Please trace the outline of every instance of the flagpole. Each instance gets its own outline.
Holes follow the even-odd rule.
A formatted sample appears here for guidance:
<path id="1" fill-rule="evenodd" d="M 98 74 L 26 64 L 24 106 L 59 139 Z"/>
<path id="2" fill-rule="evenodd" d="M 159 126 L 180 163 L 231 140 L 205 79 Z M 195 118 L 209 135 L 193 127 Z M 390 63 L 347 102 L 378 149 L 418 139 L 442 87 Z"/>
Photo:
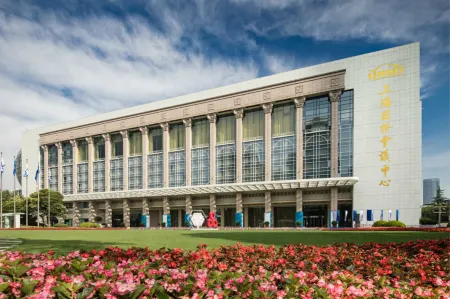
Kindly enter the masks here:
<path id="1" fill-rule="evenodd" d="M 28 190 L 29 192 L 28 187 L 29 189 L 28 180 L 28 175 L 27 173 L 26 180 L 26 212 L 25 210 L 26 214 L 26 227 L 28 227 Z M 28 159 L 26 159 L 26 166 L 28 169 Z"/>
<path id="2" fill-rule="evenodd" d="M 14 227 L 12 228 L 16 228 L 16 197 L 15 199 L 16 193 L 16 176 L 14 173 L 13 177 L 14 175 L 13 181 L 14 179 L 13 201 L 13 223 Z M 15 173 L 16 162 L 16 158 L 14 155 L 14 171 Z"/>
<path id="3" fill-rule="evenodd" d="M 39 171 L 39 161 L 38 163 L 38 170 L 36 174 L 37 176 L 37 190 L 38 195 L 37 200 L 37 225 L 39 229 L 39 219 L 40 215 L 39 212 L 40 196 L 40 175 L 38 171 Z"/>
<path id="4" fill-rule="evenodd" d="M 50 221 L 50 189 L 48 189 L 48 227 L 49 227 L 51 226 Z"/>
<path id="5" fill-rule="evenodd" d="M 3 228 L 3 170 L 3 158 L 2 153 L 1 151 L 0 156 L 1 158 L 0 165 L 1 169 L 0 174 L 0 228 Z"/>

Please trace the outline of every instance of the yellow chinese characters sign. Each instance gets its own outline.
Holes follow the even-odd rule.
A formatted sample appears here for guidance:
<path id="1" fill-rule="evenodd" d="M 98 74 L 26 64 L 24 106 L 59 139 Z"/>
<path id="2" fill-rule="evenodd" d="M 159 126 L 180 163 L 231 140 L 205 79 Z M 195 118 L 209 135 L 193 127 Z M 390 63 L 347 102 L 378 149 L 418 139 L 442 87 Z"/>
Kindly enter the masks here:
<path id="1" fill-rule="evenodd" d="M 403 74 L 404 73 L 404 69 L 403 65 L 391 63 L 392 64 L 387 64 L 379 66 L 376 68 L 369 71 L 368 75 L 368 79 L 371 80 L 377 80 L 392 77 L 399 76 Z"/>
<path id="2" fill-rule="evenodd" d="M 380 118 L 381 122 L 380 129 L 381 139 L 378 141 L 382 144 L 382 149 L 379 154 L 379 158 L 382 165 L 381 169 L 380 169 L 382 177 L 378 185 L 384 187 L 389 187 L 391 183 L 391 179 L 389 178 L 390 164 L 391 161 L 389 153 L 389 142 L 393 139 L 388 135 L 392 126 L 390 125 L 391 117 L 391 110 L 392 100 L 390 94 L 392 91 L 388 84 L 384 84 L 383 91 L 379 93 L 380 99 L 380 103 L 379 108 L 381 109 Z"/>

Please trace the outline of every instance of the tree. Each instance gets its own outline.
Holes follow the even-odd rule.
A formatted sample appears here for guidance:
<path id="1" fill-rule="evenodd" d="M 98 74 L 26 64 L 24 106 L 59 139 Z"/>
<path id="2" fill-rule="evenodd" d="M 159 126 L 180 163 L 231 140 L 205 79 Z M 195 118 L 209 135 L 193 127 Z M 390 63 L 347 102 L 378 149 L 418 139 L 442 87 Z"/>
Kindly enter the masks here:
<path id="1" fill-rule="evenodd" d="M 63 218 L 67 218 L 67 210 L 63 203 L 63 195 L 59 192 L 47 189 L 39 189 L 39 216 L 46 226 L 49 222 L 48 215 L 48 196 L 50 191 L 50 218 L 53 219 L 57 217 Z M 35 192 L 30 195 L 28 203 L 28 210 L 29 214 L 37 218 L 37 209 L 38 193 Z"/>
<path id="2" fill-rule="evenodd" d="M 446 202 L 446 200 L 444 196 L 444 190 L 439 187 L 438 187 L 436 191 L 436 196 L 434 197 L 433 204 L 438 207 L 438 222 L 439 228 L 441 225 L 441 220 L 442 208 Z"/>

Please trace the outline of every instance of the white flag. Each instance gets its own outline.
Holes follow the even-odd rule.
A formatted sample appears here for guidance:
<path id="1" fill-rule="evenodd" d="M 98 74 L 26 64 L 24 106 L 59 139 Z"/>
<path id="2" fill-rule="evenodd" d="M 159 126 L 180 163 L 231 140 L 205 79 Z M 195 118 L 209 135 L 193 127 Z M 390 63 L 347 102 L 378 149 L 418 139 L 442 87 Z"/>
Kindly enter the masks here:
<path id="1" fill-rule="evenodd" d="M 24 177 L 28 177 L 29 171 L 28 166 L 28 162 L 26 165 L 26 168 L 24 172 L 24 176 L 23 174 Z"/>
<path id="2" fill-rule="evenodd" d="M 7 165 L 5 165 L 3 157 L 1 157 L 0 166 L 0 172 L 3 173 L 5 169 L 5 166 Z"/>

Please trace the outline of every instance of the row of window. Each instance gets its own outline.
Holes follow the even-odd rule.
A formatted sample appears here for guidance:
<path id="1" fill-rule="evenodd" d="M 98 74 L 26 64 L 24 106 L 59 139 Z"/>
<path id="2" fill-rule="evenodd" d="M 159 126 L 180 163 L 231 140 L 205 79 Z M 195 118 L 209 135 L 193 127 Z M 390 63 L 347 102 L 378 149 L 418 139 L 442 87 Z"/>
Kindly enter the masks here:
<path id="1" fill-rule="evenodd" d="M 331 126 L 331 106 L 327 96 L 308 99 L 305 103 L 303 110 L 303 175 L 305 179 L 330 177 L 331 152 L 330 148 Z M 296 177 L 295 106 L 291 103 L 274 106 L 272 114 L 271 175 L 272 180 L 290 180 Z M 129 132 L 130 156 L 128 162 L 128 189 L 158 188 L 163 186 L 162 128 L 150 128 L 148 135 L 149 140 L 148 171 L 148 186 L 143 186 L 142 175 L 142 135 L 140 131 Z M 243 122 L 242 167 L 242 182 L 264 181 L 265 177 L 264 112 L 260 109 L 246 111 Z M 235 143 L 236 129 L 236 121 L 233 115 L 219 116 L 216 123 L 217 138 L 216 155 L 216 184 L 236 183 L 236 147 Z M 191 155 L 192 185 L 209 185 L 210 177 L 209 120 L 201 119 L 192 122 L 192 150 Z M 342 94 L 339 104 L 339 172 L 341 176 L 352 176 L 353 152 L 353 91 L 347 91 Z M 172 124 L 169 130 L 170 143 L 169 162 L 169 186 L 174 187 L 186 185 L 185 126 L 181 124 Z M 111 134 L 110 186 L 112 191 L 123 189 L 123 143 L 121 134 Z M 104 162 L 105 150 L 103 137 L 94 138 L 94 192 L 101 192 L 105 190 L 105 167 Z M 88 192 L 87 156 L 88 152 L 86 140 L 78 140 L 77 191 L 81 193 Z M 67 195 L 73 192 L 71 188 L 72 174 L 70 167 L 72 163 L 72 147 L 68 144 L 63 144 L 63 190 Z M 57 168 L 57 147 L 52 145 L 49 149 L 49 169 L 54 172 Z M 49 186 L 57 186 L 57 178 L 55 174 Z"/>

